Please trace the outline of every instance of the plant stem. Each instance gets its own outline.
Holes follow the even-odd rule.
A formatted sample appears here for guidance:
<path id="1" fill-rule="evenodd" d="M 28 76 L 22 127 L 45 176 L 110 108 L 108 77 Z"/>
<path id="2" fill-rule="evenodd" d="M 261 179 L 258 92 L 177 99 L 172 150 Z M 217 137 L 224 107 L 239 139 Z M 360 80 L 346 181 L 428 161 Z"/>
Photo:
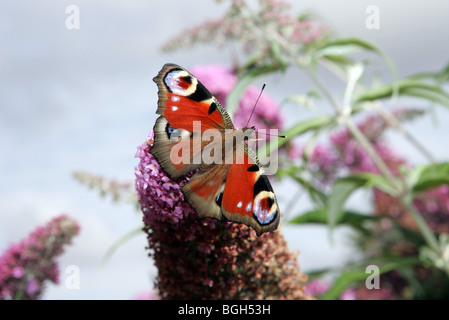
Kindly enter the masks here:
<path id="1" fill-rule="evenodd" d="M 403 189 L 388 167 L 382 159 L 378 155 L 369 141 L 354 123 L 350 117 L 350 115 L 345 115 L 343 110 L 339 104 L 325 86 L 316 74 L 308 68 L 306 69 L 311 78 L 319 88 L 329 101 L 339 117 L 342 120 L 356 140 L 361 146 L 368 154 L 379 170 L 382 174 L 390 183 L 397 191 L 398 194 L 401 194 Z"/>
<path id="2" fill-rule="evenodd" d="M 399 199 L 410 213 L 424 239 L 429 247 L 442 256 L 441 248 L 439 247 L 438 242 L 434 234 L 420 213 L 416 211 L 413 205 L 413 197 L 410 192 L 406 188 L 406 182 L 402 179 L 402 186 L 398 184 L 394 176 L 384 162 L 378 155 L 368 140 L 351 119 L 349 115 L 344 116 L 340 107 L 317 76 L 313 72 L 308 71 L 314 81 L 331 103 L 338 114 L 343 118 L 346 125 L 354 137 L 368 154 L 381 172 L 398 191 Z M 375 101 L 373 103 L 378 113 L 393 127 L 397 129 L 418 149 L 433 163 L 435 163 L 435 159 L 429 151 L 414 138 L 392 114 L 383 109 L 379 102 Z M 361 90 L 360 85 L 356 84 L 355 89 Z M 345 76 L 340 75 L 341 80 L 347 80 Z M 449 273 L 449 269 L 444 271 Z"/>
<path id="3" fill-rule="evenodd" d="M 392 114 L 387 111 L 382 107 L 380 103 L 376 102 L 375 101 L 374 106 L 379 114 L 388 122 L 390 126 L 399 130 L 409 142 L 413 145 L 432 163 L 436 163 L 436 160 L 427 148 L 419 142 L 409 131 L 407 131 L 398 119 Z"/>
<path id="4" fill-rule="evenodd" d="M 412 216 L 428 246 L 437 252 L 441 255 L 442 254 L 436 238 L 433 232 L 425 221 L 421 214 L 417 211 L 415 209 L 412 202 L 411 196 L 405 195 L 400 197 L 401 202 L 403 203 Z"/>
<path id="5" fill-rule="evenodd" d="M 398 192 L 398 194 L 401 194 L 404 188 L 399 184 L 397 179 L 392 173 L 388 167 L 385 163 L 380 157 L 375 150 L 370 142 L 360 130 L 354 123 L 351 118 L 347 117 L 345 122 L 349 130 L 357 141 L 361 146 L 368 154 L 379 170 L 382 174 Z"/>
<path id="6" fill-rule="evenodd" d="M 409 131 L 408 132 L 399 120 L 392 114 L 383 108 L 380 102 L 377 100 L 372 102 L 373 106 L 379 114 L 381 116 L 385 119 L 391 127 L 395 128 L 404 135 L 405 139 L 409 141 L 413 145 L 432 163 L 435 163 L 436 161 L 432 154 L 427 150 L 425 146 L 420 143 Z M 338 78 L 344 82 L 347 82 L 347 77 L 345 73 L 333 63 L 325 59 L 318 59 L 318 63 L 324 67 L 332 73 Z M 357 83 L 354 89 L 356 91 L 363 91 L 363 87 Z"/>

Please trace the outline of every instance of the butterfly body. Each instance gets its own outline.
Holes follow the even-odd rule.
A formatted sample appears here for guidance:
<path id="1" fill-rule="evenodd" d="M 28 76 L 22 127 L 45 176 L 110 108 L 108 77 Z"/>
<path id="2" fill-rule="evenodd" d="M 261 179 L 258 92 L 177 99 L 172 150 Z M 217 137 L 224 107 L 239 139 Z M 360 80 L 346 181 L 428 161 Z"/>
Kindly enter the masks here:
<path id="1" fill-rule="evenodd" d="M 263 174 L 263 170 L 254 152 L 247 146 L 246 142 L 254 131 L 255 127 L 235 129 L 229 115 L 216 98 L 192 75 L 186 70 L 175 64 L 166 64 L 154 79 L 159 89 L 158 109 L 156 113 L 160 115 L 154 127 L 154 143 L 150 152 L 158 161 L 163 169 L 174 181 L 192 171 L 196 171 L 189 181 L 182 189 L 186 199 L 195 210 L 200 218 L 226 219 L 253 227 L 258 235 L 277 228 L 280 218 L 280 214 L 275 194 L 267 177 Z"/>

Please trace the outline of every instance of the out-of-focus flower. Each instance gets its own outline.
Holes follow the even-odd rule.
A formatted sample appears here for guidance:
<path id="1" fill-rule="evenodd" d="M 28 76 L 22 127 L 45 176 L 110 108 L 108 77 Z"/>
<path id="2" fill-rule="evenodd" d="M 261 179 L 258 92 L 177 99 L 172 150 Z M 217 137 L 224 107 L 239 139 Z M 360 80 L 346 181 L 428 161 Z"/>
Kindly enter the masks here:
<path id="1" fill-rule="evenodd" d="M 265 94 L 261 96 L 255 109 L 254 107 L 260 92 L 256 87 L 250 86 L 243 95 L 240 101 L 239 107 L 232 119 L 235 127 L 239 128 L 245 126 L 248 121 L 254 108 L 254 113 L 249 124 L 250 126 L 254 126 L 258 129 L 276 129 L 281 130 L 284 122 L 280 112 L 280 108 L 277 102 L 272 99 L 269 95 Z M 237 82 L 237 77 L 234 71 L 227 67 L 219 65 L 205 65 L 191 68 L 190 72 L 201 81 L 220 102 L 225 107 L 226 98 Z"/>
<path id="2" fill-rule="evenodd" d="M 189 47 L 198 43 L 213 43 L 218 46 L 222 46 L 227 41 L 237 40 L 243 45 L 243 49 L 247 52 L 262 52 L 266 58 L 273 58 L 275 62 L 280 58 L 284 60 L 295 60 L 302 45 L 306 45 L 324 38 L 330 33 L 330 29 L 324 24 L 312 21 L 300 21 L 289 14 L 290 4 L 283 1 L 267 0 L 260 0 L 257 8 L 249 7 L 245 1 L 237 0 L 231 0 L 231 5 L 225 16 L 217 19 L 211 20 L 187 30 L 181 34 L 168 41 L 162 48 L 167 51 Z M 283 48 L 283 50 L 277 50 L 273 48 Z"/>
<path id="3" fill-rule="evenodd" d="M 72 174 L 77 180 L 89 186 L 89 188 L 98 190 L 101 196 L 111 195 L 114 202 L 128 201 L 136 203 L 135 195 L 132 182 L 120 182 L 113 179 L 108 179 L 102 176 L 98 175 L 93 175 L 87 172 L 76 171 Z"/>
<path id="4" fill-rule="evenodd" d="M 138 294 L 133 297 L 133 300 L 158 300 L 160 299 L 157 295 L 150 291 L 146 292 L 142 292 Z"/>
<path id="5" fill-rule="evenodd" d="M 348 168 L 352 173 L 361 172 L 366 172 L 379 173 L 379 170 L 371 158 L 363 148 L 359 144 L 347 128 L 334 133 L 329 137 L 333 147 L 337 152 L 344 167 Z M 389 167 L 393 169 L 396 174 L 400 164 L 406 164 L 394 151 L 394 150 L 381 140 L 381 135 L 386 127 L 385 121 L 379 115 L 375 115 L 369 117 L 358 125 L 360 130 L 372 144 L 374 149 L 381 159 L 391 164 Z"/>
<path id="6" fill-rule="evenodd" d="M 419 245 L 418 240 L 407 237 L 407 229 L 418 231 L 417 223 L 399 198 L 374 188 L 373 197 L 374 215 L 385 217 L 381 220 L 378 226 L 372 230 L 374 234 L 369 241 L 363 240 L 363 249 L 368 258 L 388 254 L 396 256 L 410 257 L 419 255 Z M 449 231 L 449 187 L 444 185 L 415 195 L 413 202 L 416 210 L 421 214 L 425 221 L 436 234 Z M 398 155 L 393 148 L 382 139 L 382 134 L 389 125 L 384 118 L 378 115 L 372 115 L 358 125 L 359 129 L 367 138 L 393 175 L 399 175 L 402 167 L 409 167 L 413 166 L 406 159 Z M 349 130 L 345 129 L 331 135 L 332 145 L 337 152 L 339 161 L 343 164 L 342 167 L 353 173 L 364 172 L 380 173 L 372 160 L 351 135 Z M 356 288 L 355 292 L 357 299 L 393 299 L 402 297 L 412 290 L 402 276 L 394 271 L 382 274 L 381 290 L 369 290 L 365 288 Z M 420 268 L 419 266 L 414 268 L 418 281 L 426 284 L 441 280 L 440 271 L 430 268 Z M 397 119 L 411 119 L 421 112 L 413 109 L 401 109 L 393 113 Z M 439 286 L 430 285 L 433 294 L 425 293 L 429 296 L 442 296 L 444 284 Z"/>
<path id="7" fill-rule="evenodd" d="M 429 225 L 435 232 L 440 233 L 449 233 L 449 186 L 445 185 L 432 189 L 417 195 L 414 199 L 414 204 L 420 213 L 421 212 Z"/>
<path id="8" fill-rule="evenodd" d="M 380 173 L 377 167 L 370 157 L 352 135 L 348 129 L 344 128 L 331 134 L 329 138 L 330 142 L 329 146 L 318 144 L 306 154 L 304 148 L 298 148 L 291 152 L 296 157 L 307 158 L 307 167 L 313 174 L 313 178 L 325 185 L 329 184 L 345 170 L 354 173 L 367 172 Z M 434 232 L 449 232 L 449 186 L 443 186 L 415 195 L 414 204 L 416 208 L 423 216 Z M 368 117 L 357 125 L 360 130 L 370 142 L 379 156 L 394 175 L 400 175 L 400 167 L 411 167 L 411 164 L 395 152 L 396 151 L 382 139 L 383 132 L 389 127 L 389 123 L 380 115 L 376 114 Z M 378 215 L 389 216 L 406 228 L 413 229 L 417 228 L 415 221 L 401 202 L 397 198 L 375 188 L 373 194 L 374 213 Z M 399 120 L 409 120 L 421 114 L 421 110 L 413 109 L 398 109 L 392 113 Z"/>
<path id="9" fill-rule="evenodd" d="M 340 295 L 338 299 L 341 300 L 378 300 L 395 299 L 397 298 L 390 289 L 382 287 L 378 289 L 368 289 L 363 285 L 356 287 L 352 287 L 344 290 Z M 314 279 L 306 284 L 305 289 L 306 294 L 312 295 L 318 297 L 318 298 L 327 292 L 331 287 L 331 282 L 326 281 L 319 279 Z"/>
<path id="10" fill-rule="evenodd" d="M 55 283 L 59 283 L 59 270 L 55 259 L 64 252 L 63 246 L 71 243 L 72 238 L 79 233 L 79 227 L 77 222 L 65 215 L 60 215 L 44 225 L 38 227 L 25 239 L 18 243 L 14 244 L 0 256 L 0 299 L 36 299 L 40 298 L 43 292 L 45 282 L 49 281 Z"/>
<path id="11" fill-rule="evenodd" d="M 198 65 L 191 68 L 189 70 L 195 77 L 203 83 L 206 87 L 219 101 L 225 107 L 226 98 L 229 93 L 233 89 L 237 82 L 237 77 L 234 71 L 230 68 L 224 65 L 214 64 L 208 65 Z"/>
<path id="12" fill-rule="evenodd" d="M 312 172 L 315 179 L 324 185 L 330 185 L 339 175 L 348 171 L 352 173 L 368 172 L 375 173 L 380 173 L 377 167 L 365 150 L 360 145 L 347 128 L 343 128 L 332 133 L 329 137 L 329 145 L 320 144 L 316 144 L 312 149 L 296 147 L 291 148 L 288 155 L 290 159 L 300 158 L 307 159 L 307 168 Z M 401 157 L 382 139 L 382 133 L 392 125 L 383 117 L 378 114 L 374 114 L 369 116 L 357 125 L 359 129 L 365 136 L 372 145 L 376 152 L 394 174 L 398 174 L 401 166 L 409 166 L 409 164 Z M 398 109 L 391 114 L 398 120 L 410 120 L 422 113 L 420 109 Z"/>
<path id="13" fill-rule="evenodd" d="M 345 289 L 340 296 L 340 300 L 357 300 L 357 293 L 355 289 Z"/>
<path id="14" fill-rule="evenodd" d="M 302 147 L 298 147 L 294 146 L 294 150 L 289 152 L 289 157 L 293 159 L 296 157 L 301 157 L 306 161 L 307 165 L 307 169 L 312 173 L 314 180 L 318 181 L 321 185 L 326 186 L 333 182 L 338 172 L 342 167 L 342 165 L 338 158 L 338 154 L 330 147 L 326 146 L 323 144 L 317 144 L 310 150 L 305 150 L 308 148 Z"/>
<path id="15" fill-rule="evenodd" d="M 305 293 L 312 296 L 318 296 L 322 295 L 328 291 L 330 289 L 331 285 L 330 283 L 319 279 L 314 279 L 310 281 L 305 285 Z"/>
<path id="16" fill-rule="evenodd" d="M 151 135 L 144 144 L 138 147 L 136 157 L 140 158 L 140 162 L 136 168 L 136 188 L 141 206 L 151 255 L 154 259 L 159 274 L 155 283 L 160 299 L 307 299 L 302 287 L 306 277 L 299 271 L 296 254 L 290 252 L 283 237 L 279 231 L 269 232 L 258 237 L 253 229 L 241 224 L 215 220 L 208 218 L 199 220 L 195 212 L 185 200 L 180 188 L 188 182 L 189 176 L 181 178 L 177 181 L 170 180 L 153 156 L 149 152 L 152 145 Z"/>
<path id="17" fill-rule="evenodd" d="M 393 293 L 390 289 L 382 287 L 382 286 L 378 289 L 372 288 L 374 289 L 368 289 L 363 286 L 359 286 L 361 287 L 345 290 L 340 298 L 343 300 L 395 300 L 399 297 Z"/>

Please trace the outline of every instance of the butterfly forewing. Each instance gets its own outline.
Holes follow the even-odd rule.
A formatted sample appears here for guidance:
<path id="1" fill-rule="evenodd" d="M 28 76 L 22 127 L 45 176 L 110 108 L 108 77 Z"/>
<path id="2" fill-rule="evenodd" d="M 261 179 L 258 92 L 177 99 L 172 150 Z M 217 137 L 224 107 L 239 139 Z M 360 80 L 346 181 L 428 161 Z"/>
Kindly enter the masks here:
<path id="1" fill-rule="evenodd" d="M 200 121 L 202 131 L 212 128 L 217 129 L 233 128 L 232 121 L 227 113 L 215 97 L 209 92 L 205 86 L 186 70 L 174 64 L 166 64 L 159 73 L 153 80 L 157 83 L 159 89 L 158 93 L 159 97 L 157 113 L 164 116 L 173 127 L 193 131 L 193 121 Z"/>

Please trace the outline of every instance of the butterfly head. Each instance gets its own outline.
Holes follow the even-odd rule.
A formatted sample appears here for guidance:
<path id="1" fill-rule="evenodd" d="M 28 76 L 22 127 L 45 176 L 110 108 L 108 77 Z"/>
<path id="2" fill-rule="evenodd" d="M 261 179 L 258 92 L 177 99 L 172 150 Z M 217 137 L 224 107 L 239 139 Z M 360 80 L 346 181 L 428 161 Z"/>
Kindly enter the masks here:
<path id="1" fill-rule="evenodd" d="M 246 127 L 242 129 L 243 133 L 244 139 L 245 142 L 249 140 L 250 140 L 250 136 L 254 133 L 256 129 L 255 126 L 251 126 L 253 127 Z"/>

